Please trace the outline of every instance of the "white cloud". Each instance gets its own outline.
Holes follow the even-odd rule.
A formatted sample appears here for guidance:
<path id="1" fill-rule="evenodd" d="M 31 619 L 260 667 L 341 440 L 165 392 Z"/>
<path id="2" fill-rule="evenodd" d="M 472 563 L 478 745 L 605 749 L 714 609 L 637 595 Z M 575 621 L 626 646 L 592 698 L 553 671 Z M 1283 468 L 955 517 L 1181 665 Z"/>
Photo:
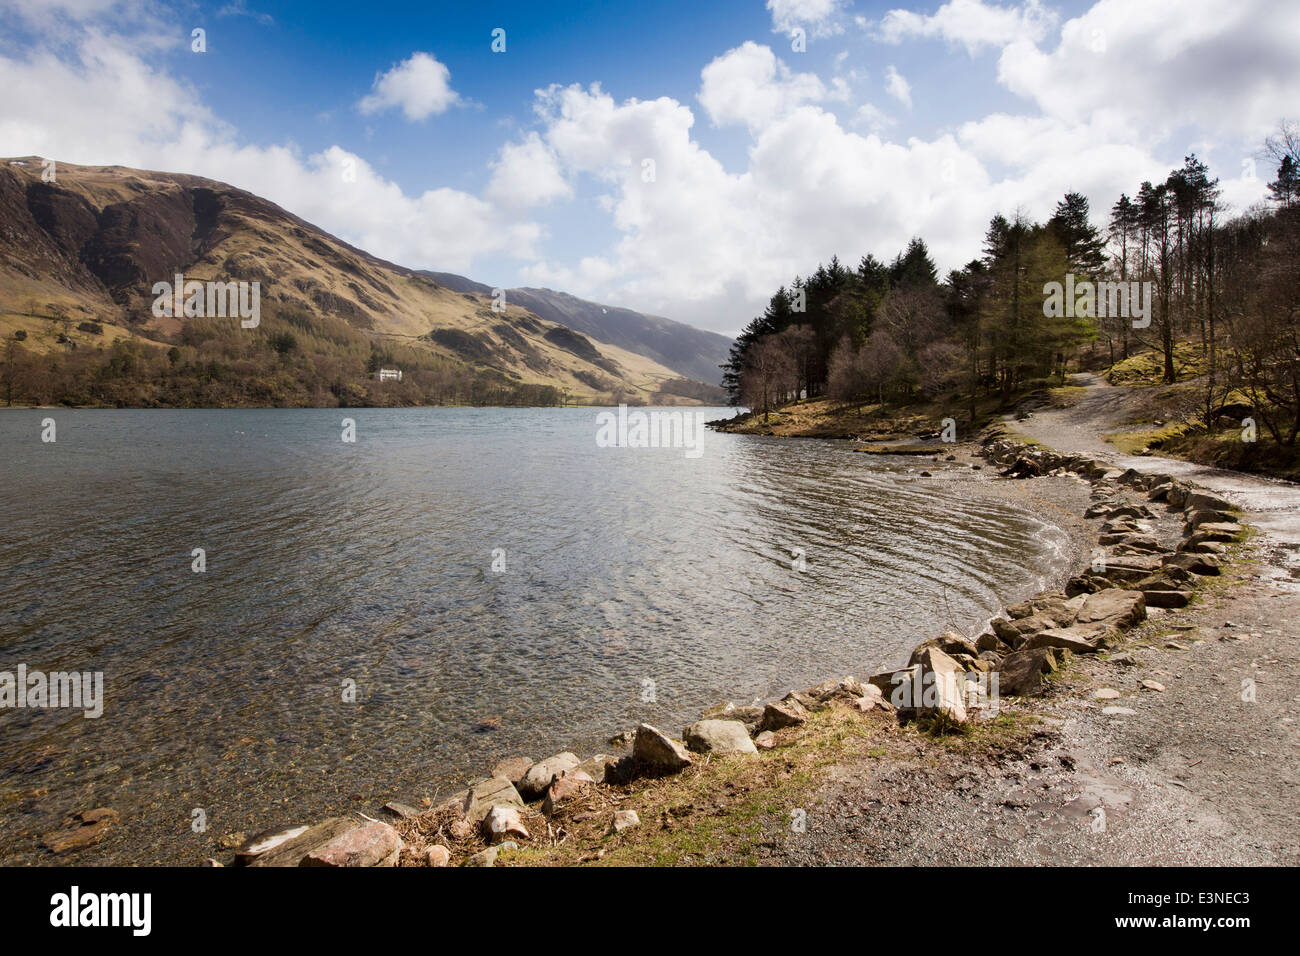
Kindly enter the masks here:
<path id="1" fill-rule="evenodd" d="M 910 109 L 912 105 L 911 88 L 909 83 L 898 71 L 895 66 L 889 65 L 885 72 L 885 89 L 889 95 Z"/>
<path id="2" fill-rule="evenodd" d="M 716 58 L 703 69 L 698 99 L 716 125 L 742 123 L 753 129 L 761 128 L 805 103 L 821 101 L 828 97 L 827 88 L 814 73 L 795 74 L 768 47 L 748 42 Z"/>
<path id="3" fill-rule="evenodd" d="M 386 72 L 375 77 L 371 92 L 357 104 L 362 113 L 369 115 L 399 106 L 407 119 L 413 121 L 423 120 L 434 114 L 441 114 L 460 100 L 459 95 L 450 87 L 450 70 L 428 53 L 415 52 L 407 60 L 395 65 Z"/>
<path id="4" fill-rule="evenodd" d="M 72 163 L 115 164 L 195 174 L 226 182 L 264 197 L 375 255 L 413 267 L 468 270 L 476 258 L 495 253 L 532 259 L 543 230 L 486 199 L 444 187 L 410 195 L 377 173 L 364 158 L 335 146 L 307 156 L 289 146 L 254 147 L 240 144 L 236 130 L 213 115 L 193 90 L 135 54 L 132 44 L 92 29 L 85 31 L 71 53 L 59 55 L 41 46 L 15 59 L 0 53 L 0 88 L 6 89 L 6 107 L 0 115 L 0 155 L 41 155 Z"/>
<path id="5" fill-rule="evenodd" d="M 881 20 L 875 35 L 884 42 L 895 44 L 912 37 L 939 38 L 951 45 L 962 45 L 971 55 L 987 47 L 1001 47 L 1018 40 L 1038 41 L 1044 38 L 1058 20 L 1056 14 L 1045 8 L 1039 0 L 1027 0 L 1022 5 L 1005 7 L 985 3 L 980 0 L 949 0 L 931 16 L 900 9 L 889 10 Z"/>
<path id="6" fill-rule="evenodd" d="M 829 36 L 843 31 L 836 19 L 844 4 L 844 0 L 767 0 L 766 7 L 772 14 L 773 31 L 787 34 L 797 27 L 802 28 L 814 36 Z"/>
<path id="7" fill-rule="evenodd" d="M 554 153 L 541 139 L 536 132 L 530 132 L 521 143 L 509 143 L 503 146 L 497 159 L 492 164 L 493 173 L 486 192 L 488 197 L 506 208 L 526 208 L 573 196 L 573 190 L 565 180 Z"/>

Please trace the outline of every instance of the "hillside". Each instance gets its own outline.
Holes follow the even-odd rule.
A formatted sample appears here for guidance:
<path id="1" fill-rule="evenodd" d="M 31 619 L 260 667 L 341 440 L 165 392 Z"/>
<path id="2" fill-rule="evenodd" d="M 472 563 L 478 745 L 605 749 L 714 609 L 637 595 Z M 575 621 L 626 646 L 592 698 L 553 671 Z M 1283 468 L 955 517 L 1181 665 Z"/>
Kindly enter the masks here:
<path id="1" fill-rule="evenodd" d="M 205 375 L 191 373 L 184 384 L 162 389 L 150 380 L 87 397 L 90 403 L 175 404 L 180 389 L 196 404 L 431 403 L 457 401 L 547 404 L 554 401 L 686 403 L 699 388 L 653 358 L 565 326 L 512 301 L 496 312 L 489 292 L 460 290 L 357 249 L 261 197 L 213 180 L 181 174 L 58 163 L 56 183 L 42 182 L 40 158 L 0 160 L 0 336 L 19 343 L 28 387 L 38 400 L 77 401 L 66 380 L 68 363 L 99 379 L 125 374 L 120 363 L 90 361 L 89 352 L 129 351 L 146 362 L 169 349 L 173 376 L 217 365 L 228 387 L 206 391 Z M 152 286 L 180 272 L 187 280 L 260 282 L 261 324 L 255 329 L 240 329 L 237 319 L 155 317 Z M 405 380 L 376 389 L 370 379 L 377 365 L 403 367 Z M 21 372 L 9 367 L 5 385 Z M 74 362 L 58 360 L 79 350 Z"/>
<path id="2" fill-rule="evenodd" d="M 506 301 L 522 306 L 547 320 L 561 324 L 592 337 L 649 357 L 686 377 L 715 385 L 721 378 L 720 366 L 727 361 L 732 342 L 729 338 L 664 318 L 581 299 L 567 293 L 535 288 L 506 289 Z M 427 276 L 454 290 L 490 294 L 491 287 L 452 273 L 424 272 Z"/>

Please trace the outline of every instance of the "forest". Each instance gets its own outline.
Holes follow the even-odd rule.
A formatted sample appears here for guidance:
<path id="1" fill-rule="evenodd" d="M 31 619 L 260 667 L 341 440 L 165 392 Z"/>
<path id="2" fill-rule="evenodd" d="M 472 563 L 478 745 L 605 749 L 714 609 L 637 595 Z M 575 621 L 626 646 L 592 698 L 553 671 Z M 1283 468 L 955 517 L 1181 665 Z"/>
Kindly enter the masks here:
<path id="1" fill-rule="evenodd" d="M 1268 185 L 1268 200 L 1230 216 L 1222 203 L 1219 182 L 1194 154 L 1159 183 L 1148 182 L 1119 197 L 1100 226 L 1084 195 L 1069 191 L 1046 222 L 1033 222 L 1021 213 L 994 216 L 987 227 L 980 256 L 940 278 L 923 238 L 915 238 L 888 264 L 868 254 L 851 268 L 836 258 L 775 291 L 766 309 L 741 332 L 722 371 L 731 400 L 761 414 L 800 397 L 824 397 L 847 403 L 900 404 L 946 397 L 975 421 L 980 402 L 995 399 L 1006 405 L 1029 388 L 1064 376 L 1083 361 L 1106 368 L 1144 351 L 1158 359 L 1158 381 L 1168 384 L 1195 378 L 1200 426 L 1213 431 L 1229 412 L 1251 414 L 1278 446 L 1295 448 L 1300 424 L 1300 124 L 1283 122 L 1260 151 L 1276 176 Z M 1151 283 L 1152 313 L 1141 329 L 1126 315 L 1045 314 L 1046 289 L 1070 276 L 1075 280 Z"/>

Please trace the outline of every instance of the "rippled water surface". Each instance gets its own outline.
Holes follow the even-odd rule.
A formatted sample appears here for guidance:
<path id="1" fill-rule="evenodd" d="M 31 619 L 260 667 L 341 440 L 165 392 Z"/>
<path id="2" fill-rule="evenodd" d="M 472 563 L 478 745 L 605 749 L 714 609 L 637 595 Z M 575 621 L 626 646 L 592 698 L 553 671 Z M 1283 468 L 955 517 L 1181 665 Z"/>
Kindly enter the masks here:
<path id="1" fill-rule="evenodd" d="M 66 710 L 0 709 L 0 860 L 52 863 L 36 842 L 69 811 L 109 805 L 123 814 L 118 828 L 76 862 L 196 862 L 213 853 L 217 836 L 439 794 L 486 771 L 498 756 L 601 749 L 609 734 L 642 718 L 672 731 L 717 699 L 768 696 L 839 673 L 862 674 L 899 660 L 913 644 L 953 624 L 970 625 L 1008 598 L 1029 593 L 1060 565 L 1064 534 L 981 494 L 971 473 L 853 453 L 849 444 L 706 434 L 703 455 L 691 460 L 681 450 L 597 448 L 591 408 L 0 412 L 0 669 L 97 670 L 105 674 L 105 714 L 94 720 Z M 57 419 L 57 443 L 42 444 L 40 420 Z M 357 420 L 356 443 L 339 440 L 344 415 Z M 192 833 L 192 809 L 205 809 L 209 832 Z M 206 549 L 207 572 L 191 572 L 192 549 Z M 356 681 L 356 702 L 343 702 L 347 681 Z M 494 552 L 504 551 L 505 571 L 493 572 Z"/>

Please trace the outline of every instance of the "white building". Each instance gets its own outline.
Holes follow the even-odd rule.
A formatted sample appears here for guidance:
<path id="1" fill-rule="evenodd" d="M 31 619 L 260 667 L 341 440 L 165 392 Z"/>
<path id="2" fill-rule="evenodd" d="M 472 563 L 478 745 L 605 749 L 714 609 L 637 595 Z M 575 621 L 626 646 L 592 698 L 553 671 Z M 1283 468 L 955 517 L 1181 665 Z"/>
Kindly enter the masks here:
<path id="1" fill-rule="evenodd" d="M 387 381 L 402 381 L 403 374 L 400 369 L 379 368 L 376 374 L 376 381 L 382 382 Z"/>

